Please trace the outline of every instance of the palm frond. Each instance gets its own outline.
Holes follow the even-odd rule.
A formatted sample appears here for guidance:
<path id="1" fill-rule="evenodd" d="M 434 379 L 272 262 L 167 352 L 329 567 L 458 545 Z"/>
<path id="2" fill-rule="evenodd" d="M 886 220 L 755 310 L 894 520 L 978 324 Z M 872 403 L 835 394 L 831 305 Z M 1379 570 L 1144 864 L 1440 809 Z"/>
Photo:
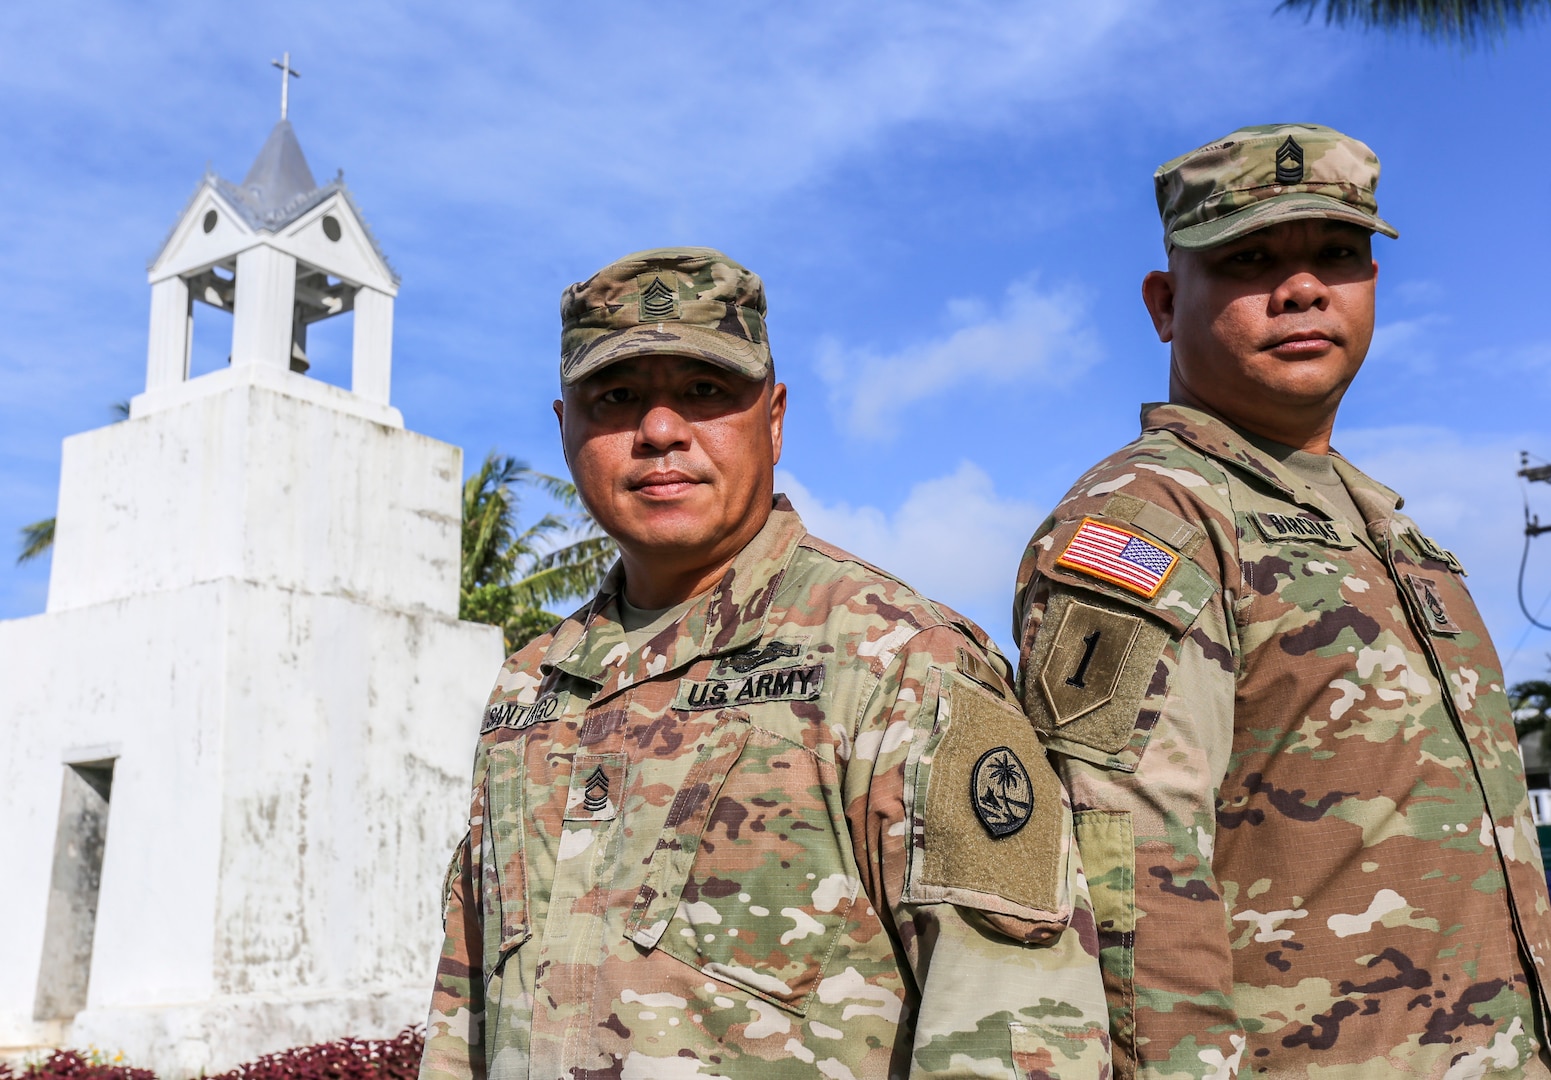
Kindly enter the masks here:
<path id="1" fill-rule="evenodd" d="M 492 450 L 465 482 L 462 501 L 463 534 L 462 545 L 461 588 L 467 591 L 488 583 L 500 583 L 509 579 L 513 571 L 512 541 L 515 535 L 518 504 L 513 487 L 527 469 L 517 458 L 501 456 Z"/>
<path id="2" fill-rule="evenodd" d="M 1521 738 L 1532 732 L 1545 729 L 1551 725 L 1551 680 L 1529 680 L 1512 685 L 1507 690 L 1517 735 Z"/>
<path id="3" fill-rule="evenodd" d="M 55 538 L 56 518 L 52 517 L 24 526 L 20 529 L 21 539 L 21 546 L 17 561 L 18 565 L 28 562 L 41 556 L 52 548 Z"/>
<path id="4" fill-rule="evenodd" d="M 1416 30 L 1435 40 L 1455 39 L 1467 45 L 1497 38 L 1551 7 L 1551 0 L 1282 0 L 1276 11 L 1302 12 L 1307 20 L 1322 8 L 1326 25 L 1356 24 L 1365 28 L 1391 31 Z"/>
<path id="5" fill-rule="evenodd" d="M 547 474 L 530 470 L 529 476 L 533 485 L 566 508 L 572 510 L 583 510 L 579 494 L 573 482 Z"/>
<path id="6" fill-rule="evenodd" d="M 460 618 L 501 626 L 508 649 L 514 651 L 561 621 L 548 608 L 595 592 L 617 555 L 617 548 L 585 510 L 573 483 L 529 468 L 519 460 L 491 451 L 465 481 L 462 502 L 462 563 L 460 573 Z M 518 526 L 522 489 L 535 489 L 559 505 L 560 511 L 547 513 L 525 528 Z"/>

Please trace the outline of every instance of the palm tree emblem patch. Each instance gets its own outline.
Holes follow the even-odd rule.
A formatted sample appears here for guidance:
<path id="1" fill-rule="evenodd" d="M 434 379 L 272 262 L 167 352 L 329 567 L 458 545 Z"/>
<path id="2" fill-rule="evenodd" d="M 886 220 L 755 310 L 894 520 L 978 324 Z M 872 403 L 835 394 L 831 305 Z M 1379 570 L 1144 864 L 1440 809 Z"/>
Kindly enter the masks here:
<path id="1" fill-rule="evenodd" d="M 971 798 L 974 809 L 982 824 L 995 839 L 1013 834 L 1026 824 L 1032 815 L 1034 800 L 1031 781 L 1023 763 L 1009 747 L 1001 746 L 987 751 L 978 760 L 971 776 Z"/>

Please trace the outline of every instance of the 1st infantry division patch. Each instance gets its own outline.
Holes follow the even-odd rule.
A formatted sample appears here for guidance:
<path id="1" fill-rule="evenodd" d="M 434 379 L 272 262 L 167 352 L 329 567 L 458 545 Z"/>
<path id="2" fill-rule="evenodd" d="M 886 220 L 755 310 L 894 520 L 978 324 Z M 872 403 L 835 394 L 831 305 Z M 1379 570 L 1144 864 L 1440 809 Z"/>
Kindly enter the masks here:
<path id="1" fill-rule="evenodd" d="M 1150 599 L 1156 596 L 1163 583 L 1179 561 L 1178 555 L 1127 530 L 1085 517 L 1078 529 L 1056 561 L 1057 565 L 1096 577 Z"/>

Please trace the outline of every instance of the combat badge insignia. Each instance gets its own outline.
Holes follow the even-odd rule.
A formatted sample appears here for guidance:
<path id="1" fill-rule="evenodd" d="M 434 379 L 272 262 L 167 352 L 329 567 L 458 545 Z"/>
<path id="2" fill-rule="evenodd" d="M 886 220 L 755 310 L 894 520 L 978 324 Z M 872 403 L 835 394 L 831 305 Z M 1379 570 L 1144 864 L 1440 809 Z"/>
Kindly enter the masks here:
<path id="1" fill-rule="evenodd" d="M 1461 629 L 1451 618 L 1439 593 L 1438 585 L 1433 579 L 1419 575 L 1408 573 L 1405 576 L 1421 608 L 1428 627 L 1434 634 L 1451 635 L 1460 633 Z"/>
<path id="2" fill-rule="evenodd" d="M 1276 153 L 1276 180 L 1278 184 L 1289 185 L 1302 183 L 1305 175 L 1304 162 L 1304 150 L 1290 134 L 1279 147 Z"/>
<path id="3" fill-rule="evenodd" d="M 1178 555 L 1127 530 L 1089 518 L 1085 518 L 1056 561 L 1057 565 L 1093 576 L 1150 599 L 1156 596 L 1163 583 L 1179 561 Z"/>
<path id="4" fill-rule="evenodd" d="M 1009 836 L 1023 827 L 1033 814 L 1034 796 L 1028 772 L 1019 758 L 1008 746 L 998 746 L 982 754 L 972 772 L 970 794 L 975 812 L 981 823 L 994 838 Z"/>
<path id="5" fill-rule="evenodd" d="M 659 275 L 644 275 L 637 280 L 639 292 L 639 321 L 644 322 L 656 322 L 680 319 L 680 312 L 678 297 L 675 289 Z"/>
<path id="6" fill-rule="evenodd" d="M 798 644 L 779 641 L 772 641 L 763 647 L 746 649 L 728 656 L 722 663 L 722 667 L 741 674 L 745 674 L 779 659 L 796 657 L 801 654 L 802 648 Z"/>
<path id="7" fill-rule="evenodd" d="M 1412 547 L 1423 559 L 1442 563 L 1456 573 L 1465 574 L 1462 565 L 1452 551 L 1442 547 L 1412 526 L 1405 534 Z"/>

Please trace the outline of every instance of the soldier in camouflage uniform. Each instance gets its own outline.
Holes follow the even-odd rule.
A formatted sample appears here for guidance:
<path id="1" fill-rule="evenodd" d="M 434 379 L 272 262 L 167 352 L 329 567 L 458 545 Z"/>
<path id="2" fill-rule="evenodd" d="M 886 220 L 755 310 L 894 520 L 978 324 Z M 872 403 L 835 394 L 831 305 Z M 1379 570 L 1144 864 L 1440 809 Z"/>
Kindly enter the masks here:
<path id="1" fill-rule="evenodd" d="M 1290 125 L 1243 129 L 1160 167 L 1155 180 L 1171 270 L 1148 274 L 1143 293 L 1161 340 L 1172 343 L 1171 403 L 1143 407 L 1140 437 L 1084 474 L 1034 536 L 1020 569 L 1014 616 L 1022 652 L 1019 695 L 1065 778 L 1099 926 L 1117 1077 L 1545 1077 L 1546 967 L 1551 955 L 1551 913 L 1500 665 L 1457 560 L 1399 511 L 1402 499 L 1328 448 L 1335 411 L 1371 340 L 1375 275 L 1370 234 L 1398 235 L 1377 214 L 1378 161 L 1366 146 L 1325 127 Z"/>
<path id="2" fill-rule="evenodd" d="M 711 249 L 668 249 L 631 255 L 566 291 L 563 300 L 561 439 L 582 497 L 623 555 L 591 602 L 507 661 L 492 693 L 477 748 L 469 829 L 448 870 L 444 944 L 428 1028 L 422 1080 L 733 1077 L 986 1077 L 1095 1078 L 1109 1075 L 1107 1019 L 1091 910 L 1072 844 L 1065 794 L 1011 688 L 1012 670 L 977 627 L 882 572 L 808 534 L 787 500 L 772 493 L 786 395 L 772 374 L 760 278 Z"/>

